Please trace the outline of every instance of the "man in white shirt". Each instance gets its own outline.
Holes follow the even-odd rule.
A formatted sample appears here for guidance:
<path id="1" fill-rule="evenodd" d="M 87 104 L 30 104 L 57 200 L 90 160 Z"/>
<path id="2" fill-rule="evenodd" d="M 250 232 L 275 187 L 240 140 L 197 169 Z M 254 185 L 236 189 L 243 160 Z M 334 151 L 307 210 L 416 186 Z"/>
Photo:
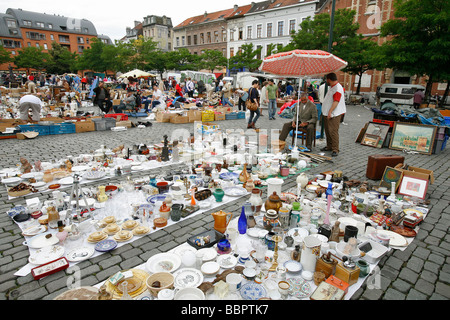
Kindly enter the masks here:
<path id="1" fill-rule="evenodd" d="M 38 96 L 40 96 L 40 93 L 36 95 L 26 95 L 22 97 L 19 101 L 19 105 L 20 119 L 25 121 L 38 122 L 40 121 L 40 114 L 42 102 Z M 30 108 L 32 112 L 32 115 L 30 119 L 29 112 Z"/>
<path id="2" fill-rule="evenodd" d="M 193 98 L 195 88 L 195 84 L 194 83 L 191 79 L 192 78 L 188 78 L 186 82 L 186 87 L 187 93 L 190 98 Z"/>
<path id="3" fill-rule="evenodd" d="M 327 75 L 326 79 L 329 89 L 322 104 L 323 121 L 326 138 L 327 146 L 320 151 L 332 151 L 333 158 L 339 154 L 339 129 L 342 117 L 346 112 L 346 107 L 343 87 L 338 81 L 335 73 L 331 73 Z"/>
<path id="4" fill-rule="evenodd" d="M 162 92 L 161 91 L 156 84 L 152 86 L 154 87 L 153 88 L 152 103 L 152 109 L 159 105 L 163 102 Z"/>

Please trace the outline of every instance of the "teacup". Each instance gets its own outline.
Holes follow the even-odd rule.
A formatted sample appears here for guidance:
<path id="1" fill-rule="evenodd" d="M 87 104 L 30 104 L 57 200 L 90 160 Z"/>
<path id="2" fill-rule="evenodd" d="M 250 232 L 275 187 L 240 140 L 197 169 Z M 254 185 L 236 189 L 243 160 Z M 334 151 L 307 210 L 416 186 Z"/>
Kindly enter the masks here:
<path id="1" fill-rule="evenodd" d="M 279 282 L 278 283 L 278 290 L 282 297 L 286 297 L 289 293 L 290 288 L 290 284 L 286 281 L 281 281 Z"/>

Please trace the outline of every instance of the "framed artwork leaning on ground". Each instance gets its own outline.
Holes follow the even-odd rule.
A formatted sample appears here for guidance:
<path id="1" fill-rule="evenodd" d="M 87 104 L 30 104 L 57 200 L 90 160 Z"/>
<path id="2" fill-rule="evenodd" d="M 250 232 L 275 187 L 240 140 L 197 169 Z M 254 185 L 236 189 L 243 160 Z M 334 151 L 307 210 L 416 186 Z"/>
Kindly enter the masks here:
<path id="1" fill-rule="evenodd" d="M 431 155 L 433 149 L 437 128 L 436 126 L 425 125 L 408 123 L 403 123 L 399 122 L 394 124 L 393 132 L 392 133 L 392 137 L 389 148 L 395 150 L 400 150 L 413 151 L 418 152 L 424 154 Z"/>

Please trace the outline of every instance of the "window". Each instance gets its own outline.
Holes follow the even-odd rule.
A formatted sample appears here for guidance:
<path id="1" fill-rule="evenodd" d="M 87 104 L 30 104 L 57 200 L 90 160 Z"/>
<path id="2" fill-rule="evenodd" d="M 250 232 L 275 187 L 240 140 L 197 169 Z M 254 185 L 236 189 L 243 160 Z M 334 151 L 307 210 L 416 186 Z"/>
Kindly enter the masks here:
<path id="1" fill-rule="evenodd" d="M 403 88 L 402 90 L 402 94 L 412 94 L 412 95 L 416 92 L 416 88 Z"/>
<path id="2" fill-rule="evenodd" d="M 45 40 L 46 38 L 45 34 L 41 34 L 36 32 L 26 32 L 27 39 L 28 38 L 32 40 Z"/>
<path id="3" fill-rule="evenodd" d="M 191 36 L 187 36 L 187 45 L 190 46 L 191 44 Z"/>
<path id="4" fill-rule="evenodd" d="M 21 48 L 21 42 L 19 41 L 10 40 L 4 39 L 3 42 L 3 47 L 8 48 Z M 0 43 L 1 45 L 1 41 Z"/>
<path id="5" fill-rule="evenodd" d="M 51 29 L 53 29 L 53 24 L 48 24 L 48 28 Z"/>
<path id="6" fill-rule="evenodd" d="M 52 34 L 51 33 L 50 37 L 53 42 L 54 40 L 54 35 Z"/>
<path id="7" fill-rule="evenodd" d="M 223 48 L 222 51 L 224 57 L 227 58 L 227 49 L 225 48 Z"/>
<path id="8" fill-rule="evenodd" d="M 31 47 L 31 42 L 28 42 L 27 45 L 29 47 Z"/>
<path id="9" fill-rule="evenodd" d="M 248 26 L 247 29 L 247 39 L 252 39 L 252 26 Z"/>
<path id="10" fill-rule="evenodd" d="M 15 28 L 17 27 L 16 22 L 15 20 L 6 20 L 7 24 L 7 27 L 10 28 Z"/>
<path id="11" fill-rule="evenodd" d="M 182 36 L 182 46 L 185 46 L 185 36 Z"/>
<path id="12" fill-rule="evenodd" d="M 258 52 L 257 55 L 257 59 L 260 60 L 261 60 L 262 52 L 262 47 L 263 46 L 259 45 L 257 47 Z"/>
<path id="13" fill-rule="evenodd" d="M 239 33 L 238 40 L 243 40 L 243 29 L 241 26 L 239 29 Z"/>
<path id="14" fill-rule="evenodd" d="M 292 20 L 290 20 L 289 23 L 289 34 L 292 34 L 290 33 L 295 32 L 296 20 L 294 19 Z"/>
<path id="15" fill-rule="evenodd" d="M 272 23 L 268 23 L 267 26 L 267 36 L 268 38 L 272 37 L 272 30 L 273 26 Z"/>
<path id="16" fill-rule="evenodd" d="M 283 36 L 284 32 L 284 21 L 279 21 L 278 24 L 278 36 Z"/>
<path id="17" fill-rule="evenodd" d="M 86 44 L 89 44 L 89 38 L 86 38 Z"/>
<path id="18" fill-rule="evenodd" d="M 232 30 L 230 30 L 230 41 L 234 41 L 234 31 Z"/>
<path id="19" fill-rule="evenodd" d="M 39 48 L 40 48 L 40 47 L 39 43 L 36 43 L 36 47 Z"/>
<path id="20" fill-rule="evenodd" d="M 169 41 L 168 46 L 168 51 L 171 51 L 172 49 L 172 45 Z"/>
<path id="21" fill-rule="evenodd" d="M 89 33 L 89 29 L 87 28 L 83 28 L 83 32 L 85 33 Z"/>
<path id="22" fill-rule="evenodd" d="M 70 43 L 70 41 L 69 36 L 61 35 L 59 35 L 59 42 L 66 43 Z"/>
<path id="23" fill-rule="evenodd" d="M 234 56 L 234 48 L 232 48 L 234 47 L 230 48 L 230 58 Z"/>
<path id="24" fill-rule="evenodd" d="M 23 20 L 24 27 L 25 26 L 32 26 L 32 25 L 31 21 L 27 20 Z"/>
<path id="25" fill-rule="evenodd" d="M 257 26 L 257 38 L 262 38 L 262 25 L 260 24 L 258 25 Z"/>
<path id="26" fill-rule="evenodd" d="M 84 38 L 82 37 L 77 37 L 77 43 L 80 44 L 84 44 Z"/>
<path id="27" fill-rule="evenodd" d="M 214 40 L 216 43 L 219 42 L 219 33 L 220 32 L 216 31 L 214 33 Z"/>
<path id="28" fill-rule="evenodd" d="M 83 46 L 78 46 L 78 52 L 81 53 L 84 51 L 85 47 Z"/>
<path id="29" fill-rule="evenodd" d="M 194 45 L 197 45 L 197 35 L 194 35 L 193 37 Z"/>
<path id="30" fill-rule="evenodd" d="M 205 43 L 204 34 L 205 33 L 201 33 L 200 36 L 200 44 L 204 44 Z"/>
<path id="31" fill-rule="evenodd" d="M 207 43 L 211 43 L 211 32 L 207 32 Z"/>
<path id="32" fill-rule="evenodd" d="M 226 42 L 227 40 L 227 34 L 226 29 L 222 31 L 222 42 Z"/>
<path id="33" fill-rule="evenodd" d="M 266 53 L 267 55 L 265 56 L 270 56 L 272 53 L 272 46 L 270 43 L 269 45 L 267 45 L 266 49 Z"/>
<path id="34" fill-rule="evenodd" d="M 397 93 L 397 88 L 386 88 L 385 91 L 385 93 Z"/>
<path id="35" fill-rule="evenodd" d="M 45 43 L 43 46 L 45 50 L 48 50 L 48 45 Z"/>
<path id="36" fill-rule="evenodd" d="M 180 41 L 179 37 L 176 37 L 176 46 L 179 47 L 180 45 Z"/>
<path id="37" fill-rule="evenodd" d="M 40 28 L 45 28 L 45 24 L 42 22 L 36 22 L 36 26 Z"/>

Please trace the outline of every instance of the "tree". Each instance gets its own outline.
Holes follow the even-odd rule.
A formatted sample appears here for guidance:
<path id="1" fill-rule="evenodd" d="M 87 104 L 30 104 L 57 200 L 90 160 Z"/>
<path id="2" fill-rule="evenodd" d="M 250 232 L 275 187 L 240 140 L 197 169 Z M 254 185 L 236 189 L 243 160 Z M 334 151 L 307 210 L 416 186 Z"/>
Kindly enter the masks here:
<path id="1" fill-rule="evenodd" d="M 291 42 L 279 51 L 290 51 L 295 49 L 312 50 L 319 50 L 328 51 L 329 32 L 331 16 L 327 13 L 323 13 L 314 16 L 314 19 L 309 17 L 302 21 L 299 30 L 291 35 Z M 346 9 L 337 9 L 335 15 L 335 22 L 333 32 L 333 54 L 338 55 L 339 47 L 344 44 L 345 44 L 348 39 L 356 36 L 356 33 L 359 28 L 359 24 L 354 21 L 356 12 L 354 10 Z"/>
<path id="2" fill-rule="evenodd" d="M 14 61 L 11 55 L 10 51 L 6 50 L 1 44 L 0 46 L 0 65 L 6 63 Z"/>
<path id="3" fill-rule="evenodd" d="M 246 68 L 250 71 L 256 71 L 261 66 L 262 60 L 256 57 L 261 55 L 262 47 L 255 49 L 253 43 L 252 43 L 242 45 L 241 50 L 234 56 L 230 60 L 230 69 L 242 69 Z"/>
<path id="4" fill-rule="evenodd" d="M 396 0 L 395 5 L 395 18 L 384 23 L 381 28 L 381 36 L 391 38 L 382 45 L 382 62 L 385 67 L 393 68 L 406 71 L 417 76 L 421 76 L 426 75 L 428 78 L 425 96 L 427 100 L 430 95 L 433 82 L 442 81 L 450 82 L 450 13 L 450 2 L 447 0 Z M 441 101 L 442 105 L 447 96 L 444 96 Z"/>
<path id="5" fill-rule="evenodd" d="M 227 65 L 227 58 L 223 56 L 223 53 L 217 50 L 205 50 L 205 52 L 199 56 L 199 65 L 200 69 L 204 69 L 208 70 L 212 73 L 217 69 L 226 67 Z"/>
<path id="6" fill-rule="evenodd" d="M 52 42 L 51 47 L 48 51 L 48 58 L 45 64 L 45 68 L 48 73 L 57 74 L 61 74 L 69 72 L 73 73 L 77 71 L 76 62 L 78 55 L 75 53 L 70 52 L 67 48 L 56 42 Z"/>
<path id="7" fill-rule="evenodd" d="M 361 85 L 362 77 L 365 72 L 369 70 L 375 69 L 377 66 L 377 60 L 374 58 L 376 54 L 378 47 L 377 43 L 372 40 L 361 35 L 357 35 L 357 36 L 349 38 L 345 44 L 339 47 L 339 51 L 340 57 L 345 57 L 345 59 L 348 63 L 347 67 L 343 71 L 348 73 L 359 77 L 356 93 L 356 96 L 360 94 Z"/>
<path id="8" fill-rule="evenodd" d="M 167 70 L 179 70 L 177 71 L 190 70 L 197 71 L 199 66 L 200 56 L 196 55 L 190 53 L 188 49 L 184 48 L 180 48 L 180 49 L 172 51 L 166 53 L 166 66 Z"/>
<path id="9" fill-rule="evenodd" d="M 130 54 L 127 65 L 129 69 L 136 69 L 147 70 L 152 69 L 152 60 L 154 59 L 158 49 L 157 43 L 151 39 L 145 40 L 143 36 L 139 36 L 139 38 L 130 42 L 131 43 L 126 44 L 126 48 L 129 50 Z"/>
<path id="10" fill-rule="evenodd" d="M 104 72 L 108 69 L 108 64 L 102 57 L 103 52 L 106 45 L 100 39 L 96 38 L 92 38 L 90 41 L 90 48 L 84 50 L 78 59 L 77 66 L 77 70 L 91 70 L 95 71 Z"/>
<path id="11" fill-rule="evenodd" d="M 48 54 L 43 52 L 41 48 L 33 47 L 26 47 L 19 51 L 18 50 L 18 54 L 14 59 L 14 63 L 18 68 L 22 68 L 27 69 L 27 74 L 29 74 L 31 69 L 35 69 L 40 71 L 45 70 L 46 62 L 49 58 Z"/>

